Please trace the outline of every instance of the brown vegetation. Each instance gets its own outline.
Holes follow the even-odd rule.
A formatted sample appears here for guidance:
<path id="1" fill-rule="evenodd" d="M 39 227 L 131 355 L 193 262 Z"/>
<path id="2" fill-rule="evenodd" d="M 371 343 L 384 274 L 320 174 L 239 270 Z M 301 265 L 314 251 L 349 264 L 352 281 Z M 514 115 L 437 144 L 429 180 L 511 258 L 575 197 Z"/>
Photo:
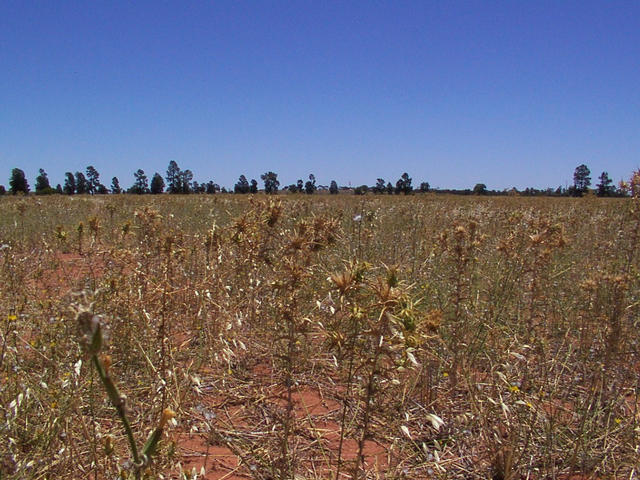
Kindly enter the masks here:
<path id="1" fill-rule="evenodd" d="M 432 197 L 247 197 L 219 196 L 2 198 L 0 211 L 0 478 L 108 478 L 121 477 L 235 479 L 612 478 L 635 478 L 640 445 L 639 268 L 640 206 L 637 199 L 553 199 Z M 135 465 L 121 415 L 131 424 L 133 443 L 142 444 L 156 428 L 163 434 L 154 456 Z M 79 311 L 95 315 L 106 338 L 98 350 L 78 329 Z M 104 389 L 106 374 L 126 400 Z"/>

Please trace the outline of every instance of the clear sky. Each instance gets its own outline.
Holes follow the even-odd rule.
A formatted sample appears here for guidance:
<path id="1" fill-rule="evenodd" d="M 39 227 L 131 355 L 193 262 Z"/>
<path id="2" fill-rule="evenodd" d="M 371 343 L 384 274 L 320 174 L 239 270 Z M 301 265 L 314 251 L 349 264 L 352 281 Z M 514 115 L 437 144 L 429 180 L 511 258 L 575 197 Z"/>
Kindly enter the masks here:
<path id="1" fill-rule="evenodd" d="M 440 188 L 470 188 L 480 181 L 492 189 L 557 186 L 572 182 L 573 169 L 583 162 L 591 168 L 593 181 L 605 169 L 616 182 L 640 166 L 640 1 L 402 1 L 140 1 L 57 1 L 1 0 L 0 5 L 0 183 L 7 185 L 11 167 L 23 168 L 33 189 L 38 168 L 45 168 L 53 185 L 63 182 L 64 173 L 95 165 L 106 185 L 117 175 L 123 187 L 133 184 L 133 171 L 141 167 L 150 178 L 156 170 L 164 175 L 170 159 L 195 172 L 195 179 L 232 187 L 241 173 L 255 179 L 268 170 L 276 171 L 283 186 L 314 172 L 319 184 L 374 184 L 378 176 L 394 182 L 406 170 L 418 185 L 422 180 Z"/>

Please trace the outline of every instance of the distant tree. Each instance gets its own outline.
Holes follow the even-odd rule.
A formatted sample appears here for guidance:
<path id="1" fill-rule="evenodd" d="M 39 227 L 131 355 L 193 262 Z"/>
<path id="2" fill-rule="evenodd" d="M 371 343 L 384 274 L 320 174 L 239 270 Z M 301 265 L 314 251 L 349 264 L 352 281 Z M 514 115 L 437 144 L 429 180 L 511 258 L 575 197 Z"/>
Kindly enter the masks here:
<path id="1" fill-rule="evenodd" d="M 220 186 L 212 181 L 209 181 L 206 186 L 206 193 L 209 194 L 214 194 L 220 191 Z"/>
<path id="2" fill-rule="evenodd" d="M 117 177 L 113 177 L 112 179 L 111 188 L 111 193 L 114 194 L 118 194 L 122 193 L 122 189 L 120 186 L 119 181 Z"/>
<path id="3" fill-rule="evenodd" d="M 305 184 L 305 193 L 307 194 L 311 194 L 315 193 L 317 189 L 315 176 L 312 174 L 309 175 L 309 179 Z"/>
<path id="4" fill-rule="evenodd" d="M 333 195 L 338 194 L 339 190 L 337 183 L 335 180 L 332 180 L 330 184 L 329 191 L 329 193 Z"/>
<path id="5" fill-rule="evenodd" d="M 250 186 L 248 181 L 245 176 L 246 175 L 240 175 L 238 182 L 235 184 L 234 189 L 234 193 L 241 194 L 245 194 L 249 193 L 250 189 Z"/>
<path id="6" fill-rule="evenodd" d="M 98 171 L 92 166 L 88 166 L 86 169 L 87 193 L 94 194 L 98 191 L 100 184 Z"/>
<path id="7" fill-rule="evenodd" d="M 61 184 L 57 184 L 55 190 L 56 193 L 59 194 L 63 194 L 63 190 Z"/>
<path id="8" fill-rule="evenodd" d="M 193 179 L 193 174 L 191 170 L 187 169 L 179 172 L 179 181 L 180 193 L 184 194 L 188 194 L 192 192 L 192 187 L 191 183 Z"/>
<path id="9" fill-rule="evenodd" d="M 298 193 L 302 193 L 304 189 L 304 183 L 302 179 L 298 179 L 296 185 L 296 190 Z"/>
<path id="10" fill-rule="evenodd" d="M 81 172 L 76 172 L 75 177 L 76 193 L 79 194 L 83 194 L 88 193 L 88 183 L 83 173 Z"/>
<path id="11" fill-rule="evenodd" d="M 591 184 L 590 170 L 584 163 L 575 168 L 574 175 L 574 189 L 573 194 L 576 196 L 581 196 L 586 192 L 588 188 Z"/>
<path id="12" fill-rule="evenodd" d="M 411 177 L 405 171 L 401 177 L 396 183 L 396 187 L 395 192 L 396 194 L 403 193 L 404 195 L 408 195 L 412 192 L 413 188 L 411 185 L 412 181 Z"/>
<path id="13" fill-rule="evenodd" d="M 41 167 L 39 170 L 39 174 L 36 178 L 35 189 L 36 194 L 44 194 L 53 193 L 53 189 L 51 189 L 50 184 L 47 173 Z"/>
<path id="14" fill-rule="evenodd" d="M 221 192 L 219 192 L 223 194 L 228 193 L 226 188 L 224 186 L 221 188 Z"/>
<path id="15" fill-rule="evenodd" d="M 385 180 L 381 178 L 377 178 L 376 183 L 372 190 L 374 194 L 383 194 L 385 191 Z"/>
<path id="16" fill-rule="evenodd" d="M 599 178 L 600 183 L 596 185 L 597 189 L 597 195 L 601 197 L 607 197 L 615 195 L 615 188 L 611 179 L 606 171 L 603 171 Z"/>
<path id="17" fill-rule="evenodd" d="M 425 193 L 429 192 L 430 188 L 430 184 L 427 182 L 422 182 L 420 185 L 420 192 Z"/>
<path id="18" fill-rule="evenodd" d="M 473 189 L 473 193 L 476 195 L 484 195 L 487 193 L 487 189 L 486 185 L 482 183 L 479 183 L 475 185 Z"/>
<path id="19" fill-rule="evenodd" d="M 6 193 L 6 189 L 4 185 L 0 185 L 0 196 L 5 195 Z"/>
<path id="20" fill-rule="evenodd" d="M 165 183 L 162 177 L 159 173 L 155 172 L 153 176 L 151 181 L 150 188 L 150 192 L 153 194 L 159 194 L 164 192 Z"/>
<path id="21" fill-rule="evenodd" d="M 256 194 L 258 191 L 258 184 L 256 180 L 254 179 L 252 179 L 250 183 L 250 193 L 252 194 Z"/>
<path id="22" fill-rule="evenodd" d="M 148 179 L 145 173 L 142 169 L 138 169 L 134 174 L 135 181 L 133 186 L 129 188 L 128 192 L 135 194 L 145 194 L 149 192 Z"/>
<path id="23" fill-rule="evenodd" d="M 271 171 L 263 174 L 260 176 L 264 183 L 264 189 L 266 194 L 277 194 L 280 183 L 277 179 L 277 174 Z"/>
<path id="24" fill-rule="evenodd" d="M 27 194 L 30 188 L 27 181 L 24 171 L 18 168 L 13 168 L 9 182 L 10 189 L 10 193 L 14 194 L 14 195 L 20 192 Z"/>
<path id="25" fill-rule="evenodd" d="M 394 193 L 394 188 L 391 182 L 388 182 L 386 186 L 386 193 L 390 195 Z"/>
<path id="26" fill-rule="evenodd" d="M 368 190 L 368 186 L 366 185 L 362 185 L 355 188 L 354 189 L 354 195 L 364 195 L 366 194 Z"/>
<path id="27" fill-rule="evenodd" d="M 72 195 L 76 192 L 75 178 L 72 172 L 66 172 L 65 175 L 65 180 L 63 188 L 64 193 L 68 195 Z"/>
<path id="28" fill-rule="evenodd" d="M 165 179 L 168 192 L 174 194 L 181 193 L 181 171 L 178 165 L 175 161 L 171 160 L 168 166 Z"/>

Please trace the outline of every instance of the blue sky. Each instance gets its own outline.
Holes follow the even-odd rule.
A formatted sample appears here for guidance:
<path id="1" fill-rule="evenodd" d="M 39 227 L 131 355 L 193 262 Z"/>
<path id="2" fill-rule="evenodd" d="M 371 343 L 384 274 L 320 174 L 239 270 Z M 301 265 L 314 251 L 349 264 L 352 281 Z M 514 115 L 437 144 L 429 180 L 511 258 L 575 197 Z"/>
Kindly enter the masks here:
<path id="1" fill-rule="evenodd" d="M 133 184 L 133 170 L 164 174 L 170 159 L 195 172 L 195 179 L 232 186 L 241 173 L 252 179 L 271 169 L 285 185 L 314 172 L 320 184 L 373 184 L 378 176 L 394 182 L 406 170 L 415 180 L 443 188 L 469 188 L 480 181 L 492 189 L 557 186 L 572 182 L 573 169 L 583 162 L 591 168 L 593 180 L 605 169 L 616 182 L 640 166 L 640 1 L 365 1 L 270 1 L 152 2 L 3 0 L 0 4 L 0 183 L 7 185 L 11 167 L 24 169 L 33 188 L 38 168 L 45 168 L 53 184 L 63 181 L 64 172 L 96 166 L 105 185 L 116 175 L 123 186 Z"/>

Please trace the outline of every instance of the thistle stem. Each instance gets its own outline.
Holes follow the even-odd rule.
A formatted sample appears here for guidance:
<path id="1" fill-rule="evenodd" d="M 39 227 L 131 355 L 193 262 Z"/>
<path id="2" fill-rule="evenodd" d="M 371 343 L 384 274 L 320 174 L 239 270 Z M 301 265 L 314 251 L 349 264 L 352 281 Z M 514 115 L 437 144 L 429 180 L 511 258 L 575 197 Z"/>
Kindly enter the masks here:
<path id="1" fill-rule="evenodd" d="M 136 470 L 136 476 L 139 477 L 139 467 L 141 464 L 139 453 L 130 424 L 126 415 L 124 401 L 117 388 L 105 370 L 97 354 L 92 355 L 93 362 L 110 400 L 117 412 L 123 425 L 126 435 L 128 439 L 131 452 Z"/>

